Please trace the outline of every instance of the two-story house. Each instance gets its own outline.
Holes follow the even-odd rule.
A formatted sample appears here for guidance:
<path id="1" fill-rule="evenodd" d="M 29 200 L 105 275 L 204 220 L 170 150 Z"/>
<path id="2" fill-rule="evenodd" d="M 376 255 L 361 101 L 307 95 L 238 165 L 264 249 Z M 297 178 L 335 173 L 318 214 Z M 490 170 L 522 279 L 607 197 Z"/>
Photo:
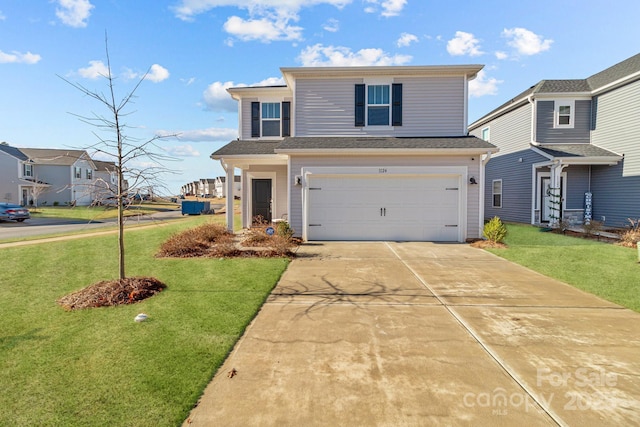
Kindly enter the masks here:
<path id="1" fill-rule="evenodd" d="M 605 225 L 617 227 L 628 225 L 627 218 L 640 218 L 640 106 L 640 53 L 585 79 L 567 80 L 543 80 L 473 123 L 469 127 L 470 133 L 496 145 L 501 151 L 487 163 L 485 179 L 485 217 L 498 216 L 507 221 L 536 224 L 557 224 L 561 219 L 577 225 L 590 220 L 604 221 Z"/>
<path id="2" fill-rule="evenodd" d="M 34 164 L 26 155 L 17 148 L 4 143 L 0 145 L 0 196 L 2 202 L 15 203 L 23 205 L 29 205 L 33 203 L 37 203 L 39 195 L 47 191 L 50 186 L 36 178 L 36 173 Z"/>
<path id="3" fill-rule="evenodd" d="M 240 169 L 242 184 L 242 227 L 250 227 L 257 216 L 268 221 L 286 216 L 296 234 L 306 240 L 362 240 L 459 241 L 480 237 L 483 223 L 483 190 L 485 161 L 497 150 L 493 145 L 467 133 L 468 82 L 482 69 L 482 65 L 454 65 L 450 66 L 355 67 L 309 67 L 281 69 L 286 85 L 273 87 L 240 87 L 227 90 L 238 103 L 240 137 L 214 152 L 211 157 L 220 161 L 226 172 L 227 193 L 231 193 L 235 169 Z M 233 231 L 233 198 L 227 198 L 227 227 Z"/>
<path id="4" fill-rule="evenodd" d="M 220 198 L 224 198 L 227 196 L 226 176 L 220 176 L 215 179 L 215 193 L 216 197 Z M 234 176 L 233 193 L 233 198 L 237 199 L 241 198 L 242 192 L 242 187 L 241 176 L 238 175 Z"/>

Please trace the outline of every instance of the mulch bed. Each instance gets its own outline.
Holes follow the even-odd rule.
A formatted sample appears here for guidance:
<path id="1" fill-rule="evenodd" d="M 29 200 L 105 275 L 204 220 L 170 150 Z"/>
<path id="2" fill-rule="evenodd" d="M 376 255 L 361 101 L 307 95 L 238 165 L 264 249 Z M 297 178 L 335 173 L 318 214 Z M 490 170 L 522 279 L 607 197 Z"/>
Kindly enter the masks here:
<path id="1" fill-rule="evenodd" d="M 74 310 L 88 308 L 133 304 L 155 295 L 165 289 L 166 285 L 157 279 L 150 277 L 133 277 L 120 280 L 101 281 L 78 291 L 60 298 L 57 303 L 67 310 Z"/>

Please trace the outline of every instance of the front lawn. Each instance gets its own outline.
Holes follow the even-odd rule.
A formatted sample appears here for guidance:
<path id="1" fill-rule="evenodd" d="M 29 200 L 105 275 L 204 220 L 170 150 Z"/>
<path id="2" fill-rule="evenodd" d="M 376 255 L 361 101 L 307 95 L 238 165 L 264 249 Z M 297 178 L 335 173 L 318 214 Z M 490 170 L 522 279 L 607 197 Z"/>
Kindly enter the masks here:
<path id="1" fill-rule="evenodd" d="M 118 210 L 116 206 L 77 206 L 73 207 L 67 206 L 39 206 L 38 208 L 30 207 L 29 209 L 33 218 L 56 218 L 77 219 L 91 221 L 117 218 L 118 214 Z M 125 216 L 132 216 L 153 214 L 160 211 L 177 210 L 181 207 L 176 204 L 161 202 L 146 202 L 135 202 L 125 208 L 124 213 Z"/>
<path id="2" fill-rule="evenodd" d="M 546 275 L 557 279 L 598 296 L 636 311 L 640 312 L 640 265 L 637 258 L 637 250 L 577 237 L 570 237 L 549 232 L 542 232 L 539 228 L 526 225 L 507 224 L 508 234 L 505 243 L 509 246 L 505 249 L 486 249 L 492 253 Z"/>
<path id="3" fill-rule="evenodd" d="M 127 232 L 127 272 L 129 276 L 153 276 L 165 283 L 168 288 L 157 295 L 138 304 L 67 312 L 55 303 L 58 298 L 100 280 L 114 278 L 117 274 L 117 235 L 112 235 L 2 249 L 0 276 L 0 390 L 0 425 L 77 426 L 176 426 L 182 423 L 217 369 L 258 310 L 288 264 L 288 259 L 243 258 L 233 259 L 206 258 L 162 259 L 153 257 L 161 243 L 174 233 L 207 222 L 212 217 L 198 216 L 161 227 Z M 134 317 L 142 311 L 149 316 L 147 322 L 135 323 Z"/>

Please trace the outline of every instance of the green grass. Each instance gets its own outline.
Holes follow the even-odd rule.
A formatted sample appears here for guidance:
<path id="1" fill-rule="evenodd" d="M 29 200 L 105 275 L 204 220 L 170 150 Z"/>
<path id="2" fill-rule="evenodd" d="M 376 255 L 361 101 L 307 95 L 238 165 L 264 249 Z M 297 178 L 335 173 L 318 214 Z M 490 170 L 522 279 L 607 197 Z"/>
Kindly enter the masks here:
<path id="1" fill-rule="evenodd" d="M 111 279 L 117 275 L 117 236 L 113 235 L 1 249 L 2 267 L 0 271 L 0 387 L 0 425 L 77 426 L 177 426 L 184 420 L 213 375 L 258 310 L 288 264 L 287 259 L 156 259 L 154 255 L 159 245 L 173 233 L 208 221 L 212 217 L 198 216 L 165 226 L 127 232 L 127 274 L 155 276 L 169 287 L 156 296 L 136 305 L 65 312 L 55 302 L 59 297 L 103 279 Z M 135 323 L 132 319 L 141 311 L 151 316 L 147 322 Z"/>
<path id="2" fill-rule="evenodd" d="M 74 207 L 64 206 L 41 206 L 37 208 L 30 208 L 31 215 L 35 218 L 60 218 L 89 220 L 101 220 L 113 218 L 117 218 L 118 212 L 116 207 L 97 206 L 93 207 L 85 206 L 78 206 Z M 170 203 L 156 202 L 135 202 L 128 206 L 124 211 L 125 216 L 132 216 L 144 214 L 150 214 L 164 210 L 175 210 L 179 209 L 179 205 Z"/>
<path id="3" fill-rule="evenodd" d="M 492 253 L 546 275 L 552 277 L 613 302 L 631 309 L 640 312 L 640 267 L 637 250 L 582 238 L 566 236 L 549 232 L 541 232 L 539 228 L 525 225 L 507 224 L 508 234 L 505 242 L 509 247 L 505 249 L 487 249 Z"/>

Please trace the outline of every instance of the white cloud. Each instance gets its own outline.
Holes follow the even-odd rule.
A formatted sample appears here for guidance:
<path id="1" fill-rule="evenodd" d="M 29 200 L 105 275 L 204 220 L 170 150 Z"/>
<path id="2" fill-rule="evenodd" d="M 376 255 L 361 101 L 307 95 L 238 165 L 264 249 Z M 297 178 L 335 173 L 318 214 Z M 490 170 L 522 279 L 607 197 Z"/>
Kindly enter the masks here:
<path id="1" fill-rule="evenodd" d="M 0 63 L 16 63 L 35 64 L 41 60 L 41 56 L 37 54 L 33 54 L 30 52 L 22 53 L 15 51 L 11 53 L 6 53 L 0 50 Z"/>
<path id="2" fill-rule="evenodd" d="M 178 140 L 197 142 L 212 142 L 229 141 L 238 137 L 238 133 L 237 129 L 227 128 L 209 128 L 205 129 L 182 131 L 172 131 L 160 130 L 156 132 L 156 135 L 163 137 L 177 135 Z"/>
<path id="3" fill-rule="evenodd" d="M 485 71 L 483 70 L 478 72 L 477 77 L 469 82 L 469 96 L 474 97 L 479 97 L 487 95 L 495 95 L 498 90 L 497 86 L 503 82 L 494 78 L 487 78 Z"/>
<path id="4" fill-rule="evenodd" d="M 165 148 L 165 150 L 170 156 L 177 157 L 199 157 L 200 155 L 199 151 L 198 151 L 190 145 L 188 143 L 187 145 L 175 146 Z"/>
<path id="5" fill-rule="evenodd" d="M 506 52 L 502 51 L 497 51 L 496 50 L 495 55 L 498 60 L 503 60 L 508 58 L 508 54 Z"/>
<path id="6" fill-rule="evenodd" d="M 483 54 L 479 46 L 479 40 L 475 38 L 473 34 L 461 31 L 456 31 L 455 37 L 447 42 L 447 50 L 451 55 L 458 56 L 464 55 L 475 56 L 479 56 Z"/>
<path id="7" fill-rule="evenodd" d="M 406 33 L 402 33 L 397 41 L 397 46 L 400 47 L 405 47 L 409 46 L 412 42 L 416 42 L 418 41 L 418 37 L 412 34 L 408 33 L 404 32 Z"/>
<path id="8" fill-rule="evenodd" d="M 4 21 L 6 18 L 6 17 L 2 12 L 1 10 L 0 13 L 0 21 Z"/>
<path id="9" fill-rule="evenodd" d="M 64 24 L 78 28 L 87 26 L 87 21 L 91 13 L 91 9 L 95 7 L 87 0 L 56 0 L 59 6 L 56 10 L 56 15 Z"/>
<path id="10" fill-rule="evenodd" d="M 207 110 L 216 111 L 222 111 L 237 112 L 237 101 L 233 100 L 226 90 L 231 87 L 264 86 L 271 86 L 284 85 L 285 83 L 283 77 L 271 77 L 250 85 L 242 83 L 235 84 L 233 81 L 221 82 L 215 82 L 209 85 L 203 94 L 203 99 Z"/>
<path id="11" fill-rule="evenodd" d="M 100 60 L 89 61 L 89 66 L 85 68 L 79 68 L 78 73 L 81 77 L 91 79 L 96 79 L 100 77 L 105 77 L 109 75 L 109 71 L 106 65 Z"/>
<path id="12" fill-rule="evenodd" d="M 364 0 L 370 6 L 366 6 L 364 10 L 367 13 L 377 13 L 378 8 L 382 8 L 381 16 L 387 17 L 391 17 L 399 15 L 406 4 L 408 0 Z"/>
<path id="13" fill-rule="evenodd" d="M 220 7 L 236 7 L 242 9 L 246 9 L 252 14 L 257 14 L 269 10 L 297 14 L 302 7 L 312 7 L 321 4 L 325 4 L 332 5 L 340 9 L 353 1 L 351 0 L 181 0 L 178 6 L 172 8 L 177 18 L 188 21 L 192 20 L 194 16 L 204 13 L 212 9 Z"/>
<path id="14" fill-rule="evenodd" d="M 306 47 L 300 54 L 297 59 L 304 66 L 370 66 L 374 65 L 379 66 L 403 65 L 411 61 L 412 57 L 408 55 L 391 55 L 378 48 L 362 49 L 356 52 L 352 52 L 349 48 L 340 46 L 325 46 L 320 43 L 315 45 Z"/>
<path id="15" fill-rule="evenodd" d="M 264 42 L 287 40 L 301 40 L 303 28 L 290 23 L 299 21 L 299 12 L 304 7 L 308 8 L 322 4 L 332 5 L 340 9 L 353 1 L 351 0 L 181 0 L 179 5 L 172 8 L 177 18 L 187 21 L 193 20 L 195 16 L 218 7 L 234 7 L 247 10 L 249 17 L 230 16 L 223 26 L 223 30 L 242 41 L 251 41 L 258 40 Z M 229 46 L 233 46 L 233 40 L 226 40 L 225 43 Z"/>
<path id="16" fill-rule="evenodd" d="M 246 20 L 236 16 L 230 16 L 223 26 L 225 31 L 243 41 L 257 40 L 267 43 L 271 41 L 286 40 L 302 40 L 302 27 L 288 25 L 290 18 L 286 17 L 265 17 L 258 19 L 250 19 Z"/>
<path id="17" fill-rule="evenodd" d="M 325 31 L 332 32 L 337 32 L 339 29 L 339 21 L 335 19 L 331 18 L 324 24 L 323 28 Z"/>
<path id="18" fill-rule="evenodd" d="M 158 64 L 153 64 L 150 69 L 145 78 L 147 80 L 149 80 L 155 83 L 161 82 L 169 78 L 170 73 L 167 69 Z"/>
<path id="19" fill-rule="evenodd" d="M 550 49 L 553 40 L 549 39 L 543 39 L 543 36 L 535 34 L 531 31 L 524 28 L 518 28 L 504 29 L 501 35 L 509 40 L 507 44 L 512 47 L 515 48 L 518 53 L 524 55 L 534 55 Z"/>

